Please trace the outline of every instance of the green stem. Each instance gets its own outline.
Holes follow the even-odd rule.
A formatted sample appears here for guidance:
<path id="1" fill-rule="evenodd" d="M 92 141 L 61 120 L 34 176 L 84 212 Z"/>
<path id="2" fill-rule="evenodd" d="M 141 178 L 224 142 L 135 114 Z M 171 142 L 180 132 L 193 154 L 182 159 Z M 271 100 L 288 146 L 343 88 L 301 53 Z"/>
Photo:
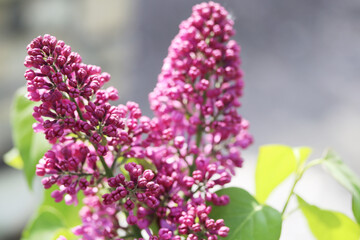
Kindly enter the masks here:
<path id="1" fill-rule="evenodd" d="M 131 238 L 138 237 L 138 236 L 134 234 L 129 234 L 131 235 L 122 236 L 121 238 L 128 239 L 126 238 Z"/>
<path id="2" fill-rule="evenodd" d="M 74 103 L 75 103 L 79 117 L 80 117 L 80 119 L 84 121 L 84 119 L 82 115 L 81 111 L 77 103 L 74 98 L 71 98 L 70 96 L 70 100 Z"/>
<path id="3" fill-rule="evenodd" d="M 196 146 L 199 147 L 201 142 L 202 134 L 203 129 L 202 128 L 200 124 L 197 129 L 196 140 Z"/>
<path id="4" fill-rule="evenodd" d="M 81 177 L 92 176 L 93 176 L 93 173 L 83 173 L 69 172 L 63 172 L 63 174 L 72 175 Z M 101 173 L 100 175 L 102 175 Z"/>
<path id="5" fill-rule="evenodd" d="M 100 160 L 104 168 L 106 173 L 106 177 L 108 178 L 113 177 L 113 173 L 106 163 L 104 158 L 102 157 L 104 156 L 99 156 L 100 158 Z"/>
<path id="6" fill-rule="evenodd" d="M 325 160 L 321 159 L 315 159 L 303 167 L 300 166 L 300 170 L 296 175 L 294 183 L 292 187 L 289 195 L 282 211 L 281 215 L 284 216 L 284 214 L 291 198 L 294 194 L 294 190 L 297 184 L 302 177 L 305 172 L 306 171 L 310 168 L 316 165 L 320 164 Z"/>
<path id="7" fill-rule="evenodd" d="M 291 189 L 290 193 L 285 204 L 281 214 L 283 216 L 285 212 L 290 200 L 294 193 L 294 190 L 298 182 L 301 178 L 302 174 L 298 175 L 297 175 L 293 185 Z"/>

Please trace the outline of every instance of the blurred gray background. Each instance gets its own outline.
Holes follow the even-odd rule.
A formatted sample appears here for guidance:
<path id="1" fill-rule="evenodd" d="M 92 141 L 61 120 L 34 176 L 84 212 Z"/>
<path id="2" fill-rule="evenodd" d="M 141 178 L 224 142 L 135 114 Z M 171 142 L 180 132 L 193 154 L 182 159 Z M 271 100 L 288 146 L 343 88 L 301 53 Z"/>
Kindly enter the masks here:
<path id="1" fill-rule="evenodd" d="M 244 168 L 238 172 L 239 176 L 231 183 L 254 192 L 254 169 L 258 147 L 270 143 L 280 143 L 295 146 L 307 145 L 314 148 L 313 158 L 319 157 L 322 151 L 328 147 L 334 148 L 354 171 L 360 174 L 360 80 L 360 0 L 227 0 L 221 2 L 235 18 L 236 38 L 241 45 L 246 87 L 241 112 L 251 123 L 251 132 L 255 138 L 255 144 L 244 153 L 246 160 Z M 80 53 L 85 63 L 98 65 L 112 75 L 111 84 L 119 89 L 121 102 L 132 100 L 140 103 L 144 114 L 151 115 L 147 95 L 154 87 L 170 42 L 177 32 L 179 23 L 190 15 L 192 5 L 201 1 L 155 0 L 141 1 L 137 0 L 77 1 L 66 0 L 62 1 L 49 0 L 45 1 L 0 0 L 0 153 L 0 157 L 12 147 L 9 115 L 12 96 L 17 88 L 25 85 L 23 60 L 26 54 L 25 46 L 36 36 L 49 33 L 71 45 L 73 50 Z M 0 163 L 0 240 L 19 239 L 20 232 L 40 201 L 40 188 L 37 183 L 34 193 L 28 190 L 21 172 L 12 169 Z M 306 174 L 303 181 L 296 190 L 309 202 L 330 209 L 339 210 L 351 216 L 350 195 L 317 166 Z M 305 221 L 298 212 L 285 220 L 281 239 L 312 239 Z M 291 182 L 287 182 L 270 197 L 269 203 L 281 209 Z"/>

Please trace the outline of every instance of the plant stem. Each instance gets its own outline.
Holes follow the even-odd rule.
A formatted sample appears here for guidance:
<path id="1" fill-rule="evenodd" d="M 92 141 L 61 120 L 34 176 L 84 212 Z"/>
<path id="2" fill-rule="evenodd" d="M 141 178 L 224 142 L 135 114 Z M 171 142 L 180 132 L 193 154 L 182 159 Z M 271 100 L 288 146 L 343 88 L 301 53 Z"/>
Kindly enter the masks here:
<path id="1" fill-rule="evenodd" d="M 77 111 L 79 115 L 80 119 L 84 121 L 84 119 L 82 115 L 82 113 L 79 106 L 78 105 L 75 99 L 70 97 L 70 100 L 74 103 L 75 103 L 77 110 Z"/>
<path id="2" fill-rule="evenodd" d="M 294 193 L 294 188 L 295 190 L 296 185 L 301 178 L 302 174 L 298 175 L 297 175 L 293 185 L 292 187 L 289 195 L 282 211 L 281 214 L 283 216 L 285 212 L 291 198 Z"/>
<path id="3" fill-rule="evenodd" d="M 294 193 L 294 190 L 297 184 L 302 177 L 305 172 L 306 171 L 310 168 L 316 165 L 320 164 L 325 160 L 321 159 L 316 159 L 310 162 L 306 165 L 304 167 L 300 166 L 300 171 L 297 172 L 296 175 L 294 183 L 292 187 L 289 195 L 282 211 L 281 215 L 284 216 L 284 214 L 288 205 L 290 200 Z"/>
<path id="4" fill-rule="evenodd" d="M 107 165 L 104 158 L 102 157 L 104 156 L 99 156 L 99 157 L 104 168 L 106 173 L 106 177 L 108 178 L 113 177 L 113 173 L 112 171 Z"/>

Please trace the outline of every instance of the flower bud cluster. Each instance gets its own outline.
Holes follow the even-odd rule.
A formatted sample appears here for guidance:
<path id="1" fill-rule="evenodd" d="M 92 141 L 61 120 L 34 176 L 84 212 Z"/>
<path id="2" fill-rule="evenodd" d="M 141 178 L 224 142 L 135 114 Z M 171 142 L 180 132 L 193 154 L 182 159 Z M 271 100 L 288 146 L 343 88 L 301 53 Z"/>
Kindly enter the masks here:
<path id="1" fill-rule="evenodd" d="M 143 116 L 137 103 L 129 102 L 124 105 L 112 106 L 109 101 L 118 100 L 117 89 L 110 87 L 104 90 L 103 85 L 110 80 L 110 75 L 101 71 L 100 67 L 84 64 L 79 54 L 72 52 L 70 46 L 50 35 L 38 36 L 27 46 L 28 54 L 25 60 L 28 95 L 29 100 L 41 102 L 34 109 L 33 117 L 37 120 L 34 130 L 44 133 L 46 138 L 53 146 L 39 162 L 36 168 L 37 175 L 44 177 L 42 182 L 46 190 L 55 184 L 60 187 L 51 194 L 56 202 L 64 200 L 68 204 L 77 203 L 77 193 L 82 190 L 85 195 L 84 206 L 81 211 L 82 225 L 74 229 L 74 233 L 84 239 L 122 239 L 121 230 L 131 235 L 135 229 L 144 229 L 152 240 L 215 240 L 228 235 L 229 230 L 222 219 L 213 219 L 209 217 L 212 208 L 209 203 L 218 206 L 229 204 L 230 199 L 227 195 L 219 196 L 213 190 L 228 184 L 235 173 L 235 167 L 241 167 L 243 161 L 240 151 L 252 144 L 252 137 L 248 132 L 249 123 L 237 112 L 241 104 L 238 99 L 243 93 L 243 74 L 240 68 L 240 48 L 235 41 L 230 39 L 234 35 L 233 22 L 224 8 L 218 4 L 211 2 L 194 6 L 192 16 L 180 24 L 180 32 L 172 42 L 156 86 L 149 96 L 151 107 L 155 115 L 153 119 Z M 119 213 L 126 215 L 126 227 L 120 222 Z M 157 224 L 159 230 L 155 234 L 150 224 Z"/>
<path id="2" fill-rule="evenodd" d="M 123 174 L 119 174 L 116 176 L 108 179 L 108 184 L 113 190 L 109 193 L 102 195 L 103 203 L 107 205 L 116 203 L 122 206 L 129 214 L 127 221 L 129 225 L 137 225 L 140 229 L 144 229 L 148 227 L 152 220 L 151 218 L 154 213 L 151 209 L 157 209 L 160 203 L 158 198 L 160 195 L 164 195 L 164 187 L 153 181 L 155 176 L 154 172 L 148 169 L 144 171 L 142 166 L 133 162 L 125 164 L 125 169 L 129 174 L 130 179 L 128 182 Z M 136 216 L 134 213 L 136 209 Z"/>
<path id="3" fill-rule="evenodd" d="M 218 4 L 211 2 L 194 6 L 192 16 L 180 24 L 180 31 L 171 44 L 155 89 L 149 96 L 151 107 L 155 114 L 160 128 L 157 133 L 163 136 L 166 132 L 175 148 L 183 150 L 185 144 L 186 149 L 182 155 L 186 157 L 193 154 L 193 159 L 187 159 L 188 163 L 202 161 L 207 164 L 216 163 L 219 175 L 224 170 L 234 174 L 233 168 L 242 166 L 243 161 L 239 148 L 246 148 L 252 141 L 252 136 L 248 134 L 248 122 L 240 116 L 237 110 L 241 105 L 238 99 L 242 95 L 244 83 L 242 70 L 239 68 L 240 60 L 239 56 L 240 48 L 236 42 L 229 38 L 234 34 L 233 23 L 225 9 Z M 205 173 L 205 168 L 201 169 L 203 176 Z"/>
<path id="4" fill-rule="evenodd" d="M 234 167 L 241 167 L 243 161 L 240 150 L 249 146 L 252 142 L 252 137 L 248 132 L 249 123 L 237 112 L 241 104 L 238 99 L 242 96 L 243 88 L 243 74 L 239 66 L 241 62 L 239 56 L 240 48 L 236 42 L 230 39 L 234 34 L 233 23 L 225 9 L 218 4 L 211 2 L 194 6 L 192 16 L 180 24 L 180 31 L 171 44 L 155 89 L 149 96 L 151 107 L 156 117 L 152 121 L 153 129 L 149 135 L 153 140 L 153 145 L 147 149 L 147 157 L 152 160 L 158 170 L 157 178 L 168 179 L 169 185 L 166 192 L 174 192 L 173 197 L 167 199 L 163 206 L 168 209 L 164 215 L 160 217 L 160 226 L 163 230 L 163 235 L 159 235 L 161 239 L 177 239 L 173 229 L 178 229 L 179 235 L 186 235 L 188 239 L 215 239 L 219 236 L 223 237 L 227 236 L 229 230 L 220 219 L 216 221 L 207 219 L 204 212 L 200 212 L 201 218 L 197 215 L 196 210 L 199 203 L 211 202 L 215 205 L 227 205 L 230 199 L 227 195 L 219 196 L 213 191 L 214 187 L 223 186 L 231 181 L 231 175 L 235 174 Z M 184 194 L 186 199 L 179 197 L 178 193 Z M 201 222 L 192 222 L 199 217 Z M 212 208 L 207 208 L 207 215 Z"/>
<path id="5" fill-rule="evenodd" d="M 94 152 L 90 152 L 89 148 L 83 144 L 70 141 L 70 142 L 64 145 L 56 144 L 53 146 L 52 150 L 49 150 L 39 162 L 36 167 L 36 174 L 39 176 L 48 176 L 41 179 L 45 189 L 50 189 L 52 185 L 57 184 L 60 186 L 58 190 L 53 191 L 51 195 L 57 203 L 64 199 L 67 204 L 77 203 L 77 193 L 81 190 L 86 190 L 89 185 L 93 185 L 100 174 L 96 164 L 98 157 Z"/>
<path id="6" fill-rule="evenodd" d="M 189 239 L 199 239 L 197 233 L 204 231 L 207 239 L 217 239 L 217 236 L 226 237 L 229 230 L 229 228 L 225 226 L 223 219 L 216 220 L 209 218 L 208 214 L 211 212 L 211 207 L 204 204 L 201 199 L 196 199 L 192 204 L 188 204 L 186 214 L 183 214 L 179 219 L 180 224 L 179 229 L 179 233 L 184 234 L 188 234 Z M 194 220 L 198 219 L 198 221 Z"/>
<path id="7" fill-rule="evenodd" d="M 53 193 L 54 198 L 59 201 L 65 193 L 74 196 L 80 189 L 84 190 L 87 186 L 99 184 L 95 180 L 101 176 L 97 163 L 101 159 L 107 175 L 111 174 L 109 168 L 117 157 L 137 157 L 142 158 L 145 154 L 141 135 L 150 131 L 150 119 L 143 116 L 137 103 L 129 102 L 125 105 L 112 106 L 107 102 L 118 99 L 117 90 L 112 87 L 102 89 L 103 84 L 110 80 L 110 74 L 102 73 L 100 67 L 83 64 L 79 54 L 72 52 L 70 46 L 50 35 L 36 37 L 27 47 L 28 55 L 25 60 L 25 66 L 29 68 L 24 75 L 27 81 L 28 98 L 33 101 L 40 101 L 41 105 L 35 106 L 33 116 L 38 122 L 34 127 L 35 131 L 43 132 L 46 138 L 54 147 L 42 158 L 37 166 L 37 176 L 51 175 L 43 179 L 43 183 L 46 189 L 57 183 L 62 190 Z"/>

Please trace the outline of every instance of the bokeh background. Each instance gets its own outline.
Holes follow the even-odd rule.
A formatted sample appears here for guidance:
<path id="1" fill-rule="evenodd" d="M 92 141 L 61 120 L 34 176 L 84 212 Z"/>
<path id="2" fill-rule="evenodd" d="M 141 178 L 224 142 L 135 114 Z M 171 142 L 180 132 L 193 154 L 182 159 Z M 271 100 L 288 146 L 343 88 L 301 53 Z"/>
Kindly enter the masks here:
<path id="1" fill-rule="evenodd" d="M 243 154 L 246 160 L 244 167 L 232 184 L 254 192 L 254 169 L 258 147 L 270 143 L 280 143 L 295 146 L 309 145 L 314 148 L 313 158 L 318 157 L 326 147 L 333 147 L 354 171 L 360 173 L 360 2 L 355 0 L 227 0 L 221 2 L 235 18 L 236 39 L 241 45 L 246 87 L 241 112 L 250 122 L 255 144 Z M 113 76 L 110 84 L 118 88 L 121 102 L 132 100 L 140 103 L 144 114 L 151 115 L 146 96 L 154 87 L 170 42 L 177 32 L 179 23 L 190 15 L 192 5 L 200 1 L 154 0 L 114 0 L 100 1 L 92 0 L 64 1 L 48 0 L 0 0 L 0 157 L 12 147 L 9 115 L 12 97 L 17 88 L 25 85 L 23 61 L 26 53 L 25 47 L 34 37 L 46 33 L 51 34 L 71 45 L 72 49 L 80 53 L 85 63 L 98 65 Z M 32 193 L 28 190 L 22 173 L 0 163 L 0 240 L 19 239 L 20 233 L 41 199 L 39 182 Z M 315 167 L 305 174 L 303 181 L 296 190 L 309 202 L 327 208 L 341 211 L 351 216 L 350 195 L 328 176 L 321 167 Z M 285 220 L 281 240 L 313 239 L 303 218 L 298 212 Z M 280 209 L 285 201 L 285 192 L 289 190 L 290 182 L 286 182 L 270 198 L 269 203 Z"/>

